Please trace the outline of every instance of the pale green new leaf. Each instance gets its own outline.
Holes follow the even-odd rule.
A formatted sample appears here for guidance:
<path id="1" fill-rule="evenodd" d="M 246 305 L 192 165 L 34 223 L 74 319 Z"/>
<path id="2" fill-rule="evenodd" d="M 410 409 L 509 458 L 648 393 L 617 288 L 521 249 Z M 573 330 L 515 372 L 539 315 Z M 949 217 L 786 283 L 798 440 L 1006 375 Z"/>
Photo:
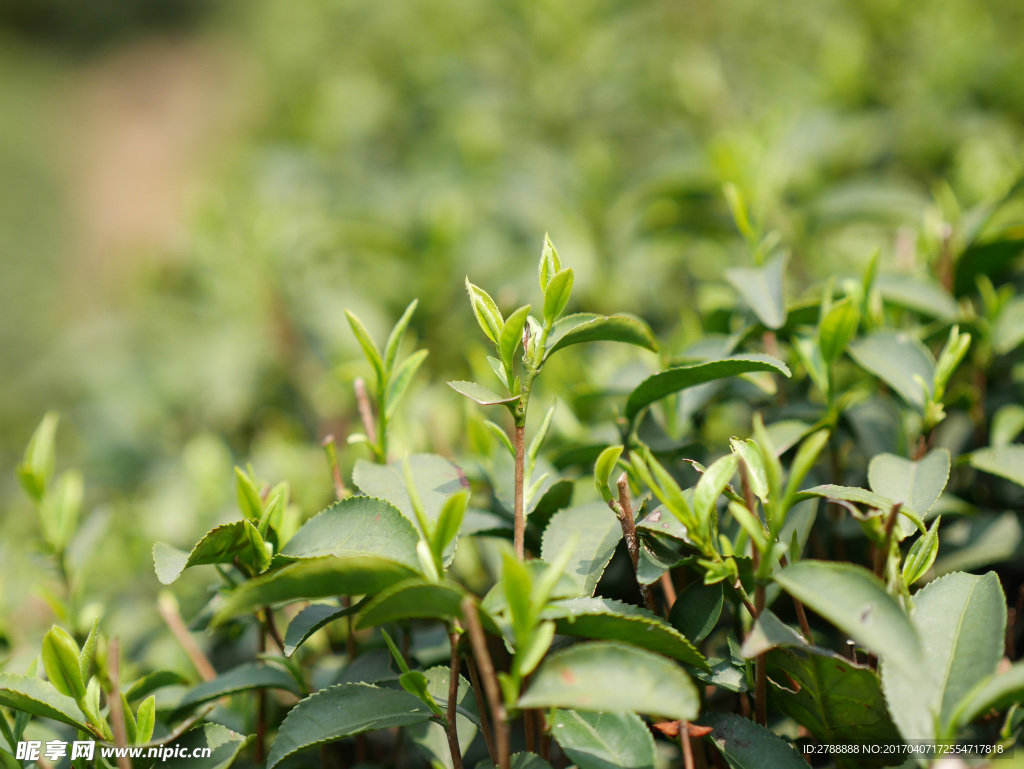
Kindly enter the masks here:
<path id="1" fill-rule="evenodd" d="M 402 338 L 419 301 L 415 298 L 407 307 L 398 321 L 393 328 L 386 342 L 383 363 L 383 369 L 388 375 L 392 372 Z"/>
<path id="2" fill-rule="evenodd" d="M 531 305 L 526 305 L 514 311 L 504 322 L 501 329 L 498 345 L 501 357 L 501 361 L 508 372 L 512 370 L 514 356 L 517 349 L 522 342 L 524 326 L 531 309 Z"/>
<path id="3" fill-rule="evenodd" d="M 350 326 L 363 351 L 366 358 L 373 368 L 379 381 L 383 381 L 384 375 L 384 364 L 378 347 L 362 323 L 355 314 L 347 309 L 345 312 Z"/>
<path id="4" fill-rule="evenodd" d="M 860 320 L 860 313 L 858 304 L 854 302 L 853 298 L 849 296 L 832 305 L 820 324 L 818 341 L 823 359 L 828 364 L 832 364 L 843 352 L 856 333 Z"/>
<path id="5" fill-rule="evenodd" d="M 574 277 L 572 268 L 566 268 L 553 275 L 544 291 L 544 314 L 545 324 L 552 325 L 562 313 L 570 298 Z"/>
<path id="6" fill-rule="evenodd" d="M 467 277 L 465 283 L 471 302 L 472 309 L 480 327 L 492 342 L 498 345 L 504 320 L 496 304 L 489 294 L 481 288 L 471 283 Z"/>

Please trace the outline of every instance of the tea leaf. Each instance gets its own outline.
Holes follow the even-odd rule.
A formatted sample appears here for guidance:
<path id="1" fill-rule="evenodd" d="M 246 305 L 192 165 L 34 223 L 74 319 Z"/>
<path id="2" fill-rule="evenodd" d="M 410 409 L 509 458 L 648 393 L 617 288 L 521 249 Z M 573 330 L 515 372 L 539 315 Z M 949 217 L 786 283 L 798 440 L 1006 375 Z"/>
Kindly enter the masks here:
<path id="1" fill-rule="evenodd" d="M 398 367 L 389 381 L 385 397 L 385 416 L 389 421 L 394 415 L 398 406 L 421 365 L 428 355 L 428 350 L 418 350 L 406 358 Z"/>
<path id="2" fill-rule="evenodd" d="M 445 729 L 439 724 L 426 721 L 406 727 L 406 733 L 427 760 L 434 766 L 438 765 L 451 769 L 452 761 Z M 466 679 L 460 676 L 458 684 L 458 711 L 456 717 L 456 726 L 460 747 L 463 754 L 468 750 L 477 734 L 479 721 L 475 698 L 470 685 Z M 426 682 L 427 691 L 442 708 L 447 706 L 449 691 L 450 669 L 442 666 L 435 666 L 423 672 Z"/>
<path id="3" fill-rule="evenodd" d="M 786 308 L 785 275 L 787 258 L 784 254 L 771 259 L 762 266 L 749 268 L 739 267 L 726 270 L 725 275 L 726 279 L 740 295 L 748 306 L 765 326 L 771 329 L 781 328 L 785 324 L 787 315 Z"/>
<path id="4" fill-rule="evenodd" d="M 420 699 L 407 692 L 359 683 L 330 686 L 301 701 L 288 713 L 273 744 L 267 763 L 267 769 L 272 769 L 287 757 L 299 751 L 367 731 L 416 724 L 430 719 L 433 714 Z"/>
<path id="5" fill-rule="evenodd" d="M 573 285 L 574 276 L 571 268 L 566 268 L 553 275 L 544 291 L 544 319 L 547 324 L 553 324 L 564 310 L 569 300 Z"/>
<path id="6" fill-rule="evenodd" d="M 773 701 L 783 713 L 788 715 L 810 731 L 813 736 L 823 742 L 872 744 L 899 743 L 900 736 L 888 713 L 877 674 L 868 667 L 857 664 L 833 652 L 816 648 L 787 648 L 770 651 L 766 658 L 768 678 L 775 686 Z"/>
<path id="7" fill-rule="evenodd" d="M 281 689 L 297 694 L 299 690 L 293 677 L 279 667 L 257 663 L 245 663 L 225 673 L 220 674 L 214 679 L 200 683 L 187 692 L 177 705 L 176 711 L 179 715 L 198 706 L 225 696 L 255 689 L 268 688 Z"/>
<path id="8" fill-rule="evenodd" d="M 852 297 L 847 297 L 834 304 L 822 320 L 819 332 L 819 344 L 822 356 L 825 362 L 830 364 L 840 357 L 845 348 L 855 335 L 860 321 L 860 313 L 858 305 L 854 302 Z"/>
<path id="9" fill-rule="evenodd" d="M 912 546 L 906 557 L 902 570 L 902 578 L 908 587 L 925 575 L 934 563 L 937 555 L 939 542 L 938 535 L 938 529 L 942 516 L 938 516 L 929 528 L 926 533 L 919 537 Z"/>
<path id="10" fill-rule="evenodd" d="M 909 510 L 923 517 L 930 511 L 946 486 L 951 466 L 951 456 L 947 449 L 935 449 L 916 462 L 891 454 L 879 454 L 872 458 L 868 468 L 869 485 L 874 492 L 902 504 Z"/>
<path id="11" fill-rule="evenodd" d="M 416 572 L 407 565 L 375 556 L 352 556 L 341 558 L 330 556 L 304 559 L 266 573 L 245 583 L 226 595 L 222 604 L 217 608 L 211 621 L 212 627 L 221 624 L 234 617 L 260 607 L 289 602 L 320 599 L 341 595 L 363 595 L 379 592 L 400 581 L 416 576 Z"/>
<path id="12" fill-rule="evenodd" d="M 588 313 L 579 313 L 560 318 L 553 326 L 548 338 L 544 359 L 548 359 L 556 352 L 569 346 L 586 342 L 608 341 L 627 343 L 653 351 L 658 351 L 658 345 L 650 329 L 643 321 L 628 315 L 601 316 Z"/>
<path id="13" fill-rule="evenodd" d="M 903 332 L 879 331 L 849 346 L 850 355 L 858 365 L 878 377 L 895 390 L 910 405 L 922 411 L 934 379 L 934 362 L 929 351 L 919 342 Z"/>
<path id="14" fill-rule="evenodd" d="M 90 734 L 96 734 L 95 728 L 88 724 L 86 717 L 74 700 L 58 691 L 53 685 L 34 676 L 24 676 L 0 672 L 0 705 L 32 715 L 55 720 L 75 727 Z"/>
<path id="15" fill-rule="evenodd" d="M 512 370 L 514 355 L 522 341 L 523 335 L 523 330 L 531 309 L 531 305 L 526 305 L 514 311 L 504 322 L 501 328 L 498 347 L 501 355 L 501 360 L 507 372 Z"/>
<path id="16" fill-rule="evenodd" d="M 237 757 L 248 745 L 256 735 L 245 736 L 234 732 L 218 724 L 208 723 L 189 732 L 176 741 L 175 746 L 181 748 L 183 752 L 179 756 L 162 759 L 160 766 L 169 769 L 225 769 L 234 763 Z M 206 756 L 206 750 L 210 750 L 210 754 Z"/>
<path id="17" fill-rule="evenodd" d="M 462 617 L 461 602 L 466 596 L 465 591 L 451 583 L 433 583 L 418 577 L 392 585 L 368 601 L 359 615 L 357 626 L 363 628 L 416 618 L 425 618 L 450 620 Z"/>
<path id="18" fill-rule="evenodd" d="M 541 556 L 544 561 L 552 562 L 578 533 L 579 537 L 572 551 L 572 555 L 566 573 L 577 580 L 581 596 L 592 596 L 594 591 L 622 536 L 621 526 L 615 514 L 602 501 L 563 509 L 553 516 L 543 535 Z"/>
<path id="19" fill-rule="evenodd" d="M 1013 444 L 998 447 L 979 450 L 970 455 L 970 465 L 979 470 L 1008 479 L 1024 487 L 1024 445 Z"/>
<path id="20" fill-rule="evenodd" d="M 733 769 L 761 769 L 769 766 L 773 769 L 806 769 L 807 763 L 794 747 L 772 732 L 747 718 L 731 713 L 710 713 L 701 718 L 701 723 L 712 727 L 711 739 Z"/>
<path id="21" fill-rule="evenodd" d="M 1012 704 L 1024 702 L 1024 662 L 1017 662 L 1006 672 L 984 680 L 977 685 L 959 704 L 952 723 L 959 727 L 963 727 L 993 709 L 1001 710 Z"/>
<path id="22" fill-rule="evenodd" d="M 570 710 L 556 710 L 551 725 L 553 735 L 568 757 L 580 769 L 654 769 L 656 758 L 654 741 L 650 731 L 642 719 L 632 713 L 599 713 Z"/>
<path id="23" fill-rule="evenodd" d="M 520 399 L 521 394 L 509 395 L 501 395 L 477 383 L 465 381 L 449 381 L 448 384 L 452 389 L 482 405 L 511 405 Z"/>
<path id="24" fill-rule="evenodd" d="M 418 300 L 414 299 L 407 307 L 398 321 L 393 328 L 386 342 L 383 363 L 383 369 L 386 374 L 390 375 L 393 369 L 401 341 L 406 329 L 417 306 Z"/>
<path id="25" fill-rule="evenodd" d="M 789 369 L 782 361 L 767 355 L 759 354 L 749 354 L 689 365 L 677 366 L 669 368 L 646 379 L 637 386 L 629 396 L 626 407 L 626 417 L 633 422 L 643 408 L 673 393 L 708 382 L 750 372 L 763 371 L 779 373 L 786 377 L 792 376 Z"/>
<path id="26" fill-rule="evenodd" d="M 864 568 L 845 563 L 814 561 L 802 561 L 782 569 L 774 578 L 786 591 L 882 659 L 886 664 L 907 672 L 908 676 L 920 673 L 921 643 L 908 618 L 888 594 L 879 580 Z"/>
<path id="27" fill-rule="evenodd" d="M 166 585 L 175 582 L 185 569 L 196 565 L 231 564 L 237 556 L 242 562 L 266 568 L 268 558 L 257 529 L 247 520 L 222 525 L 211 530 L 196 544 L 189 553 L 161 542 L 156 542 L 152 550 L 156 574 L 160 582 Z"/>
<path id="28" fill-rule="evenodd" d="M 558 634 L 588 638 L 624 642 L 669 656 L 699 668 L 708 669 L 704 656 L 678 631 L 659 617 L 644 609 L 612 599 L 596 598 L 575 598 L 555 602 L 542 612 L 542 618 L 556 621 Z"/>
<path id="29" fill-rule="evenodd" d="M 724 592 L 721 584 L 705 585 L 700 582 L 692 582 L 680 593 L 672 607 L 668 622 L 693 643 L 698 643 L 708 636 L 717 623 L 721 615 L 724 603 Z"/>
<path id="30" fill-rule="evenodd" d="M 350 326 L 367 360 L 371 365 L 379 381 L 383 381 L 385 372 L 383 360 L 377 346 L 363 324 L 354 313 L 347 310 L 345 312 Z"/>
<path id="31" fill-rule="evenodd" d="M 951 721 L 960 702 L 970 693 L 977 683 L 994 675 L 1002 655 L 1006 618 L 1005 598 L 996 574 L 990 572 L 983 576 L 955 573 L 942 577 L 926 586 L 915 595 L 911 620 L 921 639 L 923 648 L 922 664 L 927 673 L 924 679 L 908 677 L 899 667 L 883 668 L 883 682 L 894 718 L 905 738 L 931 738 L 935 723 L 942 725 Z"/>
<path id="32" fill-rule="evenodd" d="M 373 497 L 349 497 L 336 503 L 304 523 L 281 550 L 280 557 L 291 560 L 314 558 L 327 555 L 342 557 L 373 555 L 413 568 L 417 565 L 416 547 L 419 537 L 413 525 L 400 511 L 387 501 Z"/>
<path id="33" fill-rule="evenodd" d="M 699 710 L 699 695 L 692 681 L 676 663 L 654 653 L 616 642 L 598 641 L 579 645 L 551 654 L 536 672 L 527 690 L 517 703 L 520 708 L 553 707 L 614 713 L 633 712 L 675 719 L 692 720 Z"/>
<path id="34" fill-rule="evenodd" d="M 61 628 L 53 625 L 42 641 L 42 661 L 47 677 L 56 689 L 63 694 L 72 698 L 78 703 L 85 698 L 86 690 L 79 661 L 80 650 L 73 638 Z"/>
<path id="35" fill-rule="evenodd" d="M 300 646 L 319 629 L 336 620 L 356 613 L 367 605 L 369 597 L 357 603 L 343 608 L 329 604 L 311 604 L 298 613 L 290 622 L 285 633 L 283 654 L 288 658 Z"/>
<path id="36" fill-rule="evenodd" d="M 467 277 L 465 283 L 471 302 L 472 309 L 480 327 L 491 341 L 498 345 L 504 320 L 496 304 L 489 294 L 481 288 L 471 283 Z"/>

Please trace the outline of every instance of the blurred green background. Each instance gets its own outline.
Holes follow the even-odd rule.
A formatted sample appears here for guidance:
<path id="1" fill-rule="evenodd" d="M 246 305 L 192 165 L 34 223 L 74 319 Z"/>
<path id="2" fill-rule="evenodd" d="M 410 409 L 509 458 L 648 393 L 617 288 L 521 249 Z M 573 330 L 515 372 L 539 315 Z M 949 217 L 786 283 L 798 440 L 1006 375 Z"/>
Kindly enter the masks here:
<path id="1" fill-rule="evenodd" d="M 467 273 L 506 306 L 534 298 L 536 261 L 547 230 L 577 277 L 572 309 L 641 313 L 677 353 L 716 306 L 733 301 L 722 270 L 748 260 L 721 193 L 723 182 L 736 183 L 793 252 L 794 295 L 810 278 L 857 273 L 877 246 L 885 273 L 924 271 L 923 253 L 955 210 L 1003 195 L 1024 168 L 1024 4 L 1017 0 L 823 0 L 818 3 L 494 0 L 243 2 L 0 0 L 0 636 L 19 666 L 52 616 L 42 597 L 54 575 L 30 544 L 36 525 L 12 471 L 34 427 L 50 407 L 62 413 L 58 462 L 86 472 L 86 525 L 74 548 L 86 594 L 108 604 L 107 631 L 138 639 L 157 626 L 149 548 L 155 538 L 187 546 L 213 523 L 235 517 L 232 465 L 251 460 L 264 478 L 289 480 L 306 515 L 331 498 L 319 438 L 354 431 L 351 379 L 363 370 L 342 310 L 352 308 L 380 338 L 412 298 L 421 299 L 413 330 L 430 353 L 420 385 L 403 409 L 400 448 L 454 452 L 464 407 L 442 382 L 467 375 L 470 359 L 482 360 L 462 282 Z M 605 351 L 604 376 L 637 354 Z"/>

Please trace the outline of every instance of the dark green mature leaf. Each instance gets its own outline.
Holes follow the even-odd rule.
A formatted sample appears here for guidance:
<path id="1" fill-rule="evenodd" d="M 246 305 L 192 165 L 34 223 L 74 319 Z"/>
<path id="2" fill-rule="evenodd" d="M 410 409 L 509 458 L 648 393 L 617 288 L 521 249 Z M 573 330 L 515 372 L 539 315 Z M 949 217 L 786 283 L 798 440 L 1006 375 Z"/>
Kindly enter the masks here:
<path id="1" fill-rule="evenodd" d="M 988 448 L 977 451 L 970 455 L 970 462 L 971 466 L 981 471 L 1002 477 L 1024 486 L 1024 445 L 1014 444 L 993 448 Z"/>
<path id="2" fill-rule="evenodd" d="M 569 346 L 586 342 L 608 341 L 632 344 L 656 352 L 658 345 L 649 327 L 640 319 L 624 314 L 601 316 L 588 313 L 579 313 L 563 317 L 555 322 L 549 334 L 544 359 L 548 359 L 556 352 Z"/>
<path id="3" fill-rule="evenodd" d="M 224 696 L 255 689 L 266 688 L 282 689 L 298 694 L 299 690 L 293 677 L 281 668 L 260 663 L 245 663 L 208 681 L 204 681 L 191 689 L 178 704 L 177 709 L 179 713 Z"/>
<path id="4" fill-rule="evenodd" d="M 78 728 L 95 735 L 95 729 L 89 726 L 85 715 L 72 699 L 62 694 L 51 684 L 33 676 L 24 676 L 0 672 L 0 705 L 32 715 L 52 719 Z"/>
<path id="5" fill-rule="evenodd" d="M 462 491 L 469 492 L 469 483 L 463 471 L 451 461 L 441 456 L 430 454 L 416 454 L 408 457 L 409 470 L 427 520 L 432 524 L 436 522 L 449 498 Z M 399 510 L 418 530 L 418 522 L 404 482 L 404 461 L 396 461 L 384 466 L 360 459 L 353 469 L 353 482 L 366 494 L 387 500 Z"/>
<path id="6" fill-rule="evenodd" d="M 435 583 L 419 578 L 413 578 L 391 586 L 370 600 L 360 614 L 358 621 L 358 627 L 362 628 L 415 618 L 424 618 L 450 620 L 462 617 L 461 602 L 466 596 L 466 592 L 453 583 Z"/>
<path id="7" fill-rule="evenodd" d="M 773 577 L 789 593 L 882 659 L 887 664 L 905 671 L 908 676 L 920 673 L 922 648 L 918 637 L 908 618 L 886 592 L 881 582 L 864 568 L 846 563 L 835 563 L 809 560 L 791 564 Z"/>
<path id="8" fill-rule="evenodd" d="M 446 732 L 442 725 L 431 722 L 421 722 L 407 727 L 407 733 L 424 757 L 434 765 L 439 764 L 450 769 L 453 765 Z M 458 686 L 458 703 L 459 711 L 456 716 L 456 725 L 461 752 L 465 754 L 477 734 L 479 719 L 475 697 L 468 681 L 460 676 Z M 448 667 L 437 666 L 424 671 L 427 687 L 427 691 L 443 709 L 447 706 L 449 691 L 450 671 Z"/>
<path id="9" fill-rule="evenodd" d="M 336 620 L 356 613 L 362 609 L 370 599 L 368 598 L 360 602 L 343 608 L 330 604 L 311 604 L 298 613 L 290 622 L 285 633 L 283 653 L 289 658 L 295 651 L 300 646 L 319 629 Z"/>
<path id="10" fill-rule="evenodd" d="M 903 332 L 879 331 L 850 345 L 849 351 L 854 360 L 863 368 L 879 378 L 899 393 L 906 402 L 923 411 L 927 394 L 931 392 L 935 363 L 929 351 L 917 340 Z"/>
<path id="11" fill-rule="evenodd" d="M 465 381 L 449 381 L 447 385 L 457 392 L 475 401 L 481 405 L 508 405 L 517 402 L 522 395 L 501 395 L 477 383 Z"/>
<path id="12" fill-rule="evenodd" d="M 778 329 L 786 323 L 786 306 L 785 273 L 787 258 L 786 254 L 781 254 L 760 266 L 748 268 L 740 267 L 727 269 L 725 275 L 726 279 L 736 290 L 761 322 L 770 329 Z"/>
<path id="13" fill-rule="evenodd" d="M 766 655 L 766 667 L 769 680 L 774 684 L 772 700 L 775 706 L 807 729 L 821 742 L 894 744 L 900 742 L 900 736 L 888 713 L 877 674 L 868 667 L 859 665 L 835 653 L 823 649 L 805 648 L 775 649 Z"/>
<path id="14" fill-rule="evenodd" d="M 416 576 L 415 572 L 406 565 L 375 556 L 359 556 L 340 558 L 332 555 L 295 562 L 248 581 L 227 595 L 211 621 L 213 627 L 234 617 L 264 606 L 302 600 L 313 600 L 342 595 L 363 595 L 378 592 L 402 580 Z"/>
<path id="15" fill-rule="evenodd" d="M 189 680 L 176 671 L 166 670 L 158 670 L 143 676 L 135 680 L 123 690 L 123 694 L 130 701 L 144 698 L 153 692 L 165 687 L 188 684 Z"/>
<path id="16" fill-rule="evenodd" d="M 883 680 L 894 718 L 905 738 L 932 738 L 935 721 L 941 726 L 950 722 L 958 705 L 978 683 L 994 675 L 1002 655 L 1006 620 L 1005 596 L 994 572 L 981 576 L 955 573 L 937 579 L 915 594 L 911 620 L 923 645 L 923 665 L 928 674 L 923 682 L 907 675 L 899 668 L 884 667 Z"/>
<path id="17" fill-rule="evenodd" d="M 638 530 L 646 530 L 671 537 L 687 543 L 692 542 L 685 526 L 663 505 L 659 505 L 640 520 L 635 523 Z M 692 500 L 692 490 L 683 490 L 684 497 L 688 500 Z"/>
<path id="18" fill-rule="evenodd" d="M 616 600 L 600 598 L 575 598 L 555 602 L 542 613 L 542 619 L 555 620 L 558 634 L 597 639 L 621 641 L 669 656 L 699 668 L 707 669 L 706 660 L 688 639 L 659 617 L 645 609 Z"/>
<path id="19" fill-rule="evenodd" d="M 157 765 L 171 769 L 225 769 L 230 766 L 256 735 L 245 736 L 234 732 L 218 724 L 209 723 L 191 731 L 175 742 L 173 746 L 184 749 L 182 754 L 176 757 L 164 759 Z M 205 756 L 205 749 L 210 749 L 210 755 Z"/>
<path id="20" fill-rule="evenodd" d="M 650 731 L 641 718 L 632 713 L 598 713 L 569 710 L 556 710 L 551 727 L 553 735 L 568 757 L 581 769 L 653 769 L 656 758 L 654 741 Z"/>
<path id="21" fill-rule="evenodd" d="M 280 556 L 289 559 L 306 559 L 332 555 L 342 558 L 369 555 L 384 558 L 407 566 L 411 569 L 418 569 L 416 547 L 419 537 L 412 523 L 394 506 L 384 499 L 360 496 L 353 496 L 339 501 L 303 524 L 280 552 Z"/>
<path id="22" fill-rule="evenodd" d="M 615 642 L 600 641 L 577 645 L 550 655 L 536 672 L 526 692 L 517 705 L 523 708 L 550 707 L 603 712 L 635 712 L 675 719 L 692 720 L 699 710 L 699 695 L 692 681 L 678 665 L 666 658 L 645 650 Z"/>
<path id="23" fill-rule="evenodd" d="M 992 709 L 1001 710 L 1012 704 L 1024 702 L 1024 662 L 1017 662 L 1008 671 L 985 680 L 973 689 L 961 702 L 957 708 L 953 720 L 953 727 L 963 727 Z"/>
<path id="24" fill-rule="evenodd" d="M 700 723 L 712 727 L 713 731 L 709 736 L 733 769 L 763 769 L 768 766 L 774 769 L 807 769 L 808 764 L 796 749 L 776 734 L 750 720 L 732 713 L 710 713 L 701 718 Z"/>
<path id="25" fill-rule="evenodd" d="M 246 519 L 216 527 L 207 533 L 193 548 L 189 553 L 161 542 L 156 542 L 153 547 L 154 566 L 159 582 L 172 585 L 186 568 L 198 565 L 233 563 L 236 556 L 244 563 L 251 564 L 262 572 L 270 562 L 262 539 L 254 525 Z"/>
<path id="26" fill-rule="evenodd" d="M 699 643 L 712 631 L 721 615 L 724 603 L 724 592 L 721 584 L 705 585 L 700 582 L 692 582 L 680 593 L 672 606 L 668 622 L 693 643 Z"/>
<path id="27" fill-rule="evenodd" d="M 746 373 L 763 371 L 782 374 L 787 377 L 791 376 L 791 372 L 783 362 L 768 355 L 752 353 L 741 356 L 735 356 L 696 364 L 672 367 L 651 376 L 639 384 L 629 396 L 626 407 L 626 415 L 629 420 L 634 421 L 642 409 L 660 399 L 679 391 L 715 380 Z"/>
<path id="28" fill-rule="evenodd" d="M 282 724 L 267 761 L 267 769 L 271 769 L 287 757 L 301 750 L 371 730 L 416 724 L 431 719 L 432 713 L 424 703 L 408 692 L 360 683 L 330 686 L 299 702 L 289 713 Z"/>
<path id="29" fill-rule="evenodd" d="M 879 454 L 872 458 L 868 468 L 868 480 L 873 491 L 896 502 L 901 502 L 905 507 L 923 517 L 930 511 L 946 486 L 951 466 L 951 457 L 948 449 L 935 449 L 916 462 L 891 454 Z"/>
<path id="30" fill-rule="evenodd" d="M 546 562 L 553 562 L 575 536 L 579 534 L 566 572 L 578 581 L 580 588 L 579 596 L 592 595 L 622 536 L 621 526 L 614 512 L 602 501 L 567 508 L 556 513 L 551 520 L 543 535 L 541 557 Z"/>

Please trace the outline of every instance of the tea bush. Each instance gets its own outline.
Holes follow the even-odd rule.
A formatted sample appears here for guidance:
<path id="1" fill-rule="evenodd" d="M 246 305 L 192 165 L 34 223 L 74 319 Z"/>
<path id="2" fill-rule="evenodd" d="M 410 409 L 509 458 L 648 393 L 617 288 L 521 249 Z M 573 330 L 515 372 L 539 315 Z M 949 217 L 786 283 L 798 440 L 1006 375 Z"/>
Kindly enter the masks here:
<path id="1" fill-rule="evenodd" d="M 192 666 L 144 667 L 99 620 L 82 627 L 84 597 L 69 550 L 79 528 L 83 479 L 75 469 L 56 474 L 56 415 L 46 416 L 30 442 L 17 476 L 38 514 L 38 535 L 63 584 L 49 599 L 57 620 L 27 672 L 0 672 L 0 761 L 18 768 L 17 745 L 28 739 L 94 739 L 104 746 L 209 746 L 206 759 L 133 757 L 134 766 L 338 766 L 655 767 L 679 755 L 684 766 L 928 765 L 945 749 L 1002 756 L 1021 735 L 1024 666 L 1016 662 L 1024 595 L 1019 564 L 1024 488 L 1024 408 L 1021 404 L 1024 301 L 1017 235 L 992 224 L 1004 200 L 967 210 L 943 226 L 920 275 L 881 276 L 877 252 L 859 277 L 832 276 L 790 296 L 789 256 L 734 185 L 724 195 L 749 252 L 749 264 L 724 272 L 734 299 L 701 318 L 701 332 L 685 349 L 670 354 L 639 316 L 572 312 L 574 271 L 545 237 L 534 302 L 506 308 L 468 276 L 465 323 L 474 317 L 491 353 L 471 365 L 478 381 L 451 381 L 440 401 L 465 397 L 464 441 L 446 454 L 396 452 L 390 437 L 426 355 L 408 336 L 417 301 L 411 302 L 381 347 L 354 313 L 347 320 L 366 360 L 355 390 L 362 433 L 324 440 L 324 470 L 338 501 L 312 517 L 287 479 L 261 479 L 252 467 L 235 469 L 236 520 L 193 535 L 187 549 L 159 541 L 152 547 L 156 577 L 167 586 L 193 568 L 209 580 L 208 602 L 185 624 L 173 592 L 164 592 L 156 608 Z M 537 405 L 539 386 L 568 348 L 594 348 L 557 372 L 556 401 Z M 634 351 L 618 371 L 607 364 L 612 346 Z M 205 652 L 189 631 L 204 633 Z"/>

